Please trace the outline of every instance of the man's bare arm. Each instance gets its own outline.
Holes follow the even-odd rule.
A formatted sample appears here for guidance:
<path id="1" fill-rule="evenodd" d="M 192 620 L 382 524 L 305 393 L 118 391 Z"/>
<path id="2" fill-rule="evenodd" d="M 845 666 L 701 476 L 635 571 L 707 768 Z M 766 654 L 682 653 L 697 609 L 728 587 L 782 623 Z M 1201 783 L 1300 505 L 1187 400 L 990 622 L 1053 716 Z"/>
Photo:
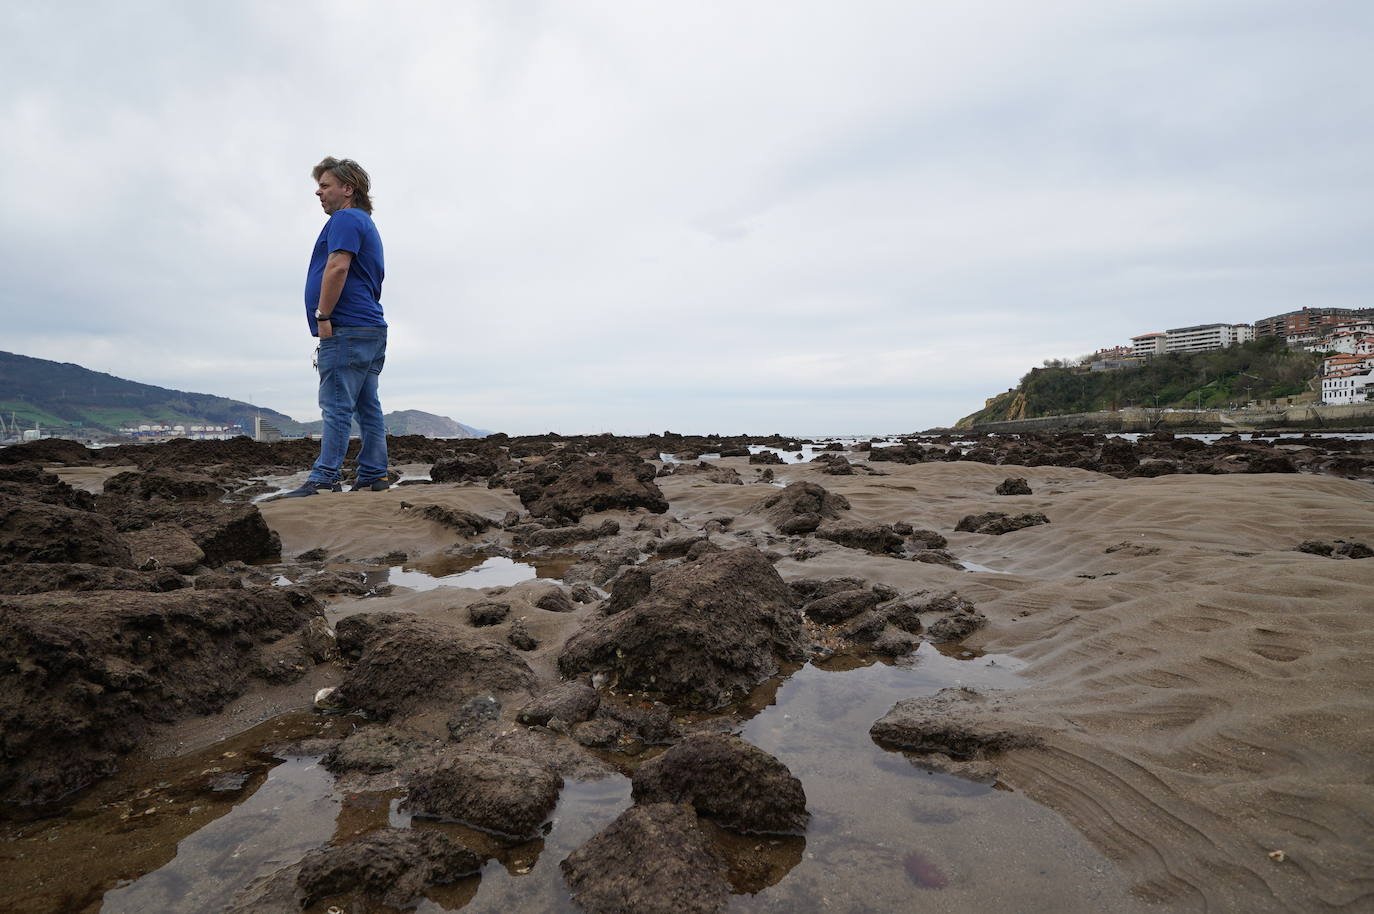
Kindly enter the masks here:
<path id="1" fill-rule="evenodd" d="M 342 292 L 353 257 L 352 253 L 340 250 L 331 252 L 325 266 L 317 310 L 331 314 Z M 332 337 L 332 322 L 319 329 L 320 338 Z"/>

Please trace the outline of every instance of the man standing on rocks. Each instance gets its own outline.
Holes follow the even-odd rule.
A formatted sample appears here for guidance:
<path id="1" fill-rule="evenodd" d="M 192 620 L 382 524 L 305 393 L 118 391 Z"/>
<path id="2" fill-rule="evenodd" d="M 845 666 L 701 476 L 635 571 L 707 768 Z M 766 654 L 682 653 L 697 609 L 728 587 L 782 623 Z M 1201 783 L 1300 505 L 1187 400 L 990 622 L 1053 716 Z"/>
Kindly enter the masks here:
<path id="1" fill-rule="evenodd" d="M 305 484 L 284 497 L 296 497 L 341 491 L 341 467 L 347 450 L 352 423 L 356 416 L 361 433 L 361 449 L 356 458 L 357 475 L 351 491 L 380 491 L 389 487 L 386 436 L 377 383 L 385 361 L 387 328 L 380 299 L 384 272 L 383 243 L 371 216 L 370 177 L 355 160 L 327 157 L 312 169 L 318 199 L 329 218 L 316 241 L 308 269 L 305 288 L 306 317 L 312 335 L 318 337 L 319 403 L 323 419 L 321 450 Z"/>

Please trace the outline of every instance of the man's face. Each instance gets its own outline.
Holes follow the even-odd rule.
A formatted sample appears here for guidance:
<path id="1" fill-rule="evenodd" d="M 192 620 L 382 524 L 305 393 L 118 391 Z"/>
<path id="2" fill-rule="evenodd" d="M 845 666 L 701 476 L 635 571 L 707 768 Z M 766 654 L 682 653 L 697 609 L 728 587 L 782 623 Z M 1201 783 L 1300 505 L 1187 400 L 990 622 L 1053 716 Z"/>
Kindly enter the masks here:
<path id="1" fill-rule="evenodd" d="M 354 188 L 350 185 L 342 184 L 331 172 L 323 172 L 319 179 L 316 193 L 326 214 L 332 214 L 341 209 L 350 207 Z"/>

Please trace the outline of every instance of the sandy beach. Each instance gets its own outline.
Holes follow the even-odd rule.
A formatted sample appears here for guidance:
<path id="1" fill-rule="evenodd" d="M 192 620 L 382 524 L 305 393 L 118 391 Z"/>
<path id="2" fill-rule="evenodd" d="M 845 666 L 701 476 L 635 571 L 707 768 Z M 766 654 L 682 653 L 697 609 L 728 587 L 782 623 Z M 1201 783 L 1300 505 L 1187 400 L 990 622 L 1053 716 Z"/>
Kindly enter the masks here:
<path id="1" fill-rule="evenodd" d="M 500 709 L 492 720 L 456 736 L 453 701 L 483 688 L 452 691 L 448 679 L 403 680 L 433 694 L 389 695 L 387 729 L 413 742 L 416 757 L 379 770 L 337 770 L 320 782 L 322 835 L 299 845 L 344 844 L 385 824 L 421 827 L 386 804 L 415 788 L 410 769 L 463 749 L 534 761 L 563 777 L 563 799 L 537 843 L 495 839 L 480 827 L 433 825 L 494 862 L 446 889 L 431 888 L 420 909 L 537 911 L 587 908 L 594 890 L 572 895 L 559 865 L 632 806 L 629 781 L 678 744 L 728 731 L 781 762 L 805 790 L 810 823 L 793 837 L 743 838 L 698 803 L 699 820 L 729 861 L 729 910 L 1005 910 L 1356 911 L 1374 904 L 1374 662 L 1374 561 L 1296 551 L 1300 543 L 1374 543 L 1374 491 L 1366 479 L 1304 473 L 1179 474 L 1130 478 L 1069 466 L 992 465 L 968 460 L 881 464 L 852 451 L 853 474 L 829 474 L 823 462 L 760 465 L 734 456 L 652 479 L 667 509 L 613 508 L 532 524 L 529 494 L 479 479 L 258 503 L 257 511 L 280 542 L 280 558 L 236 571 L 248 586 L 311 592 L 344 652 L 273 682 L 248 683 L 219 709 L 153 727 L 116 777 L 90 789 L 91 832 L 155 769 L 209 752 L 251 728 L 309 708 L 318 689 L 335 685 L 361 703 L 360 673 L 382 635 L 369 628 L 350 656 L 342 643 L 351 623 L 400 614 L 427 639 L 452 629 L 468 642 L 499 645 L 525 677 L 493 687 Z M 714 579 L 696 600 L 773 573 L 796 595 L 815 582 L 858 579 L 835 593 L 875 593 L 861 613 L 826 624 L 818 603 L 798 599 L 806 652 L 727 701 L 695 707 L 662 679 L 646 689 L 630 660 L 586 681 L 612 702 L 666 709 L 679 735 L 658 740 L 618 718 L 620 743 L 593 743 L 587 728 L 604 718 L 530 726 L 517 713 L 570 676 L 585 631 L 616 622 L 606 606 L 624 601 L 626 618 L 743 550 L 762 556 L 760 569 Z M 59 910 L 50 881 L 78 842 L 62 817 L 6 823 L 0 871 L 17 890 L 0 910 Z M 137 910 L 176 882 L 170 852 L 189 826 L 170 825 L 148 840 L 140 871 L 87 866 L 90 887 L 74 910 Z M 204 891 L 205 909 L 279 910 L 270 877 L 305 853 L 284 851 Z M 805 482 L 848 502 L 813 533 L 787 535 L 762 503 Z M 867 733 L 907 698 L 942 714 L 943 736 Z M 999 535 L 955 531 L 964 518 L 986 512 L 1044 516 L 1047 521 Z M 963 638 L 940 638 L 930 598 L 954 593 L 970 606 Z M 347 733 L 330 731 L 275 757 L 316 758 Z M 50 466 L 50 472 L 93 491 L 103 482 L 99 468 Z M 461 577 L 500 559 L 511 581 L 474 588 Z M 938 532 L 952 561 L 931 561 L 920 531 Z M 871 539 L 886 528 L 900 545 L 858 549 L 857 529 Z M 627 568 L 647 568 L 638 604 L 630 598 Z M 921 615 L 916 634 L 897 628 L 899 604 Z M 1032 494 L 995 495 L 1008 477 L 1022 477 Z M 141 840 L 109 824 L 102 847 Z M 3 597 L 11 615 L 44 595 Z M 499 621 L 475 626 L 476 611 L 495 602 Z M 322 719 L 366 730 L 383 725 L 348 716 Z M 329 574 L 354 580 L 354 593 L 330 591 Z M 493 526 L 464 533 L 458 521 L 475 515 Z M 512 651 L 516 621 L 535 646 Z M 381 797 L 382 814 L 358 812 L 365 796 Z"/>

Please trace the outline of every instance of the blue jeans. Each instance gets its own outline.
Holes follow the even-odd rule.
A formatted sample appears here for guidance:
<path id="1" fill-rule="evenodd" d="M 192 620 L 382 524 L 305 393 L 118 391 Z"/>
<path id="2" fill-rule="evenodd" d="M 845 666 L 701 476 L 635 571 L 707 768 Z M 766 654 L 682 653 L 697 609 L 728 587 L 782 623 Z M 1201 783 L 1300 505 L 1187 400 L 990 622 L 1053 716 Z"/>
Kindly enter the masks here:
<path id="1" fill-rule="evenodd" d="M 353 421 L 356 417 L 361 435 L 361 449 L 356 458 L 358 482 L 368 482 L 386 476 L 388 461 L 384 422 L 378 391 L 378 379 L 385 361 L 387 328 L 372 326 L 342 326 L 334 329 L 333 336 L 320 340 L 318 353 L 319 401 L 323 419 L 323 431 L 320 455 L 309 475 L 310 482 L 337 482 L 347 450 Z"/>

